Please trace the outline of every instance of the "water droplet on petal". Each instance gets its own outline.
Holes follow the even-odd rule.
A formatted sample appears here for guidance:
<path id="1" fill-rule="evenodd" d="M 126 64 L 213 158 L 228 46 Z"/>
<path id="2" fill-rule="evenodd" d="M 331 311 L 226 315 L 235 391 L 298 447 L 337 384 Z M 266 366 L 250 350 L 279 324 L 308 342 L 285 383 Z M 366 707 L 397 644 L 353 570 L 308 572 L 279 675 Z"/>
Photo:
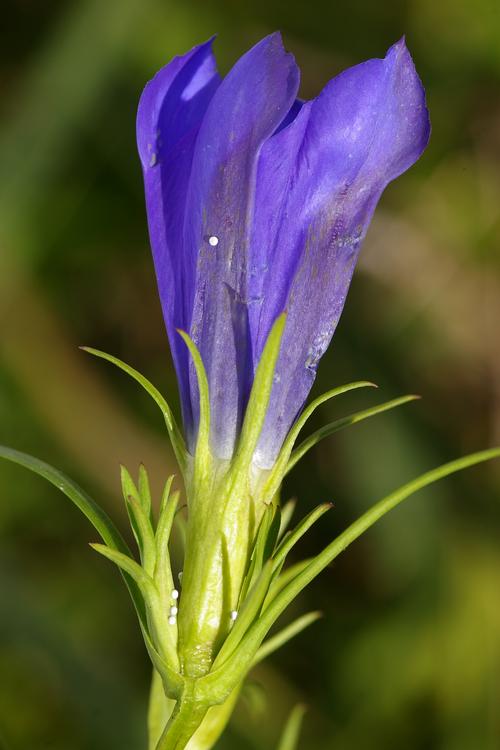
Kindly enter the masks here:
<path id="1" fill-rule="evenodd" d="M 219 243 L 219 239 L 217 236 L 213 235 L 211 235 L 208 240 L 209 243 L 211 247 L 216 247 Z"/>
<path id="2" fill-rule="evenodd" d="M 153 152 L 150 157 L 149 166 L 152 167 L 156 166 L 158 162 L 158 158 L 156 153 L 154 152 Z"/>

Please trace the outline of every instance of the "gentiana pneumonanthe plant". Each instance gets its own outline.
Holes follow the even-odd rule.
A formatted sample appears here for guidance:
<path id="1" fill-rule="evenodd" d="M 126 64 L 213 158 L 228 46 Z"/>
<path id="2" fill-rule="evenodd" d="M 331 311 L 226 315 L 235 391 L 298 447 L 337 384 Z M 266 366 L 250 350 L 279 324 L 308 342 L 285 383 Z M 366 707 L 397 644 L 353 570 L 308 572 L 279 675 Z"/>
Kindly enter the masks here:
<path id="1" fill-rule="evenodd" d="M 372 59 L 340 74 L 311 102 L 298 100 L 299 70 L 275 33 L 248 51 L 222 80 L 217 72 L 210 41 L 171 61 L 148 83 L 140 100 L 136 135 L 144 177 L 150 238 L 162 307 L 179 385 L 182 408 L 182 430 L 161 393 L 137 371 L 108 354 L 87 349 L 126 371 L 150 393 L 162 412 L 179 467 L 188 509 L 182 571 L 172 569 L 168 543 L 180 503 L 179 482 L 168 477 L 158 512 L 154 511 L 146 469 L 141 467 L 136 481 L 122 468 L 123 495 L 138 549 L 137 559 L 105 513 L 71 480 L 41 461 L 4 447 L 0 455 L 30 468 L 58 486 L 85 513 L 103 538 L 94 548 L 119 566 L 132 596 L 154 672 L 148 725 L 150 750 L 210 750 L 225 727 L 243 682 L 251 667 L 316 619 L 311 612 L 269 637 L 271 627 L 301 590 L 356 538 L 393 507 L 420 488 L 459 469 L 500 455 L 499 448 L 478 453 L 434 469 L 383 498 L 314 558 L 287 565 L 289 551 L 330 506 L 320 505 L 290 530 L 291 505 L 279 506 L 281 480 L 307 451 L 329 434 L 414 399 L 407 395 L 337 420 L 296 443 L 305 424 L 318 405 L 350 390 L 373 385 L 363 381 L 337 387 L 305 406 L 319 361 L 328 346 L 342 312 L 358 253 L 383 188 L 417 161 L 428 142 L 430 127 L 423 88 L 403 39 L 394 45 L 383 59 Z M 280 747 L 295 748 L 301 712 L 292 714 Z"/>

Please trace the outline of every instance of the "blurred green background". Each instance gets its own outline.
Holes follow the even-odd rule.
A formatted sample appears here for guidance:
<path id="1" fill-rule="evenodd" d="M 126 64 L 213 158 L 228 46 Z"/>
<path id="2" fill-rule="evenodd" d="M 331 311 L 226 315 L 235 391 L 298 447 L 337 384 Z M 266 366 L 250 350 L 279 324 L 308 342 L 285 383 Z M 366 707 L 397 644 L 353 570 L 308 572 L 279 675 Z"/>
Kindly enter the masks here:
<path id="1" fill-rule="evenodd" d="M 0 442 L 37 455 L 72 474 L 125 526 L 119 494 L 118 461 L 135 471 L 142 459 L 159 486 L 174 466 L 159 415 L 152 404 L 124 376 L 76 349 L 82 343 L 105 349 L 137 366 L 174 399 L 176 391 L 148 247 L 141 176 L 134 141 L 135 108 L 144 82 L 171 57 L 218 31 L 216 50 L 222 71 L 264 34 L 279 27 L 303 70 L 302 96 L 311 98 L 340 69 L 384 52 L 404 32 L 426 87 L 433 124 L 432 144 L 420 162 L 386 191 L 367 239 L 342 322 L 320 369 L 314 394 L 351 379 L 368 378 L 380 383 L 380 393 L 354 394 L 322 408 L 313 427 L 349 411 L 408 392 L 422 393 L 423 400 L 331 438 L 314 450 L 290 476 L 285 495 L 299 497 L 301 515 L 319 501 L 334 499 L 335 508 L 300 547 L 303 555 L 311 554 L 388 490 L 447 459 L 500 442 L 500 7 L 496 0 L 331 1 L 75 0 L 17 0 L 3 5 L 0 42 Z M 410 500 L 358 542 L 302 596 L 288 617 L 319 607 L 326 616 L 254 673 L 219 750 L 272 750 L 290 706 L 301 700 L 309 706 L 301 747 L 313 750 L 491 750 L 500 748 L 500 465 L 490 464 L 452 478 Z M 88 548 L 96 533 L 59 492 L 22 469 L 0 464 L 0 750 L 142 750 L 150 667 L 127 595 L 114 568 Z"/>

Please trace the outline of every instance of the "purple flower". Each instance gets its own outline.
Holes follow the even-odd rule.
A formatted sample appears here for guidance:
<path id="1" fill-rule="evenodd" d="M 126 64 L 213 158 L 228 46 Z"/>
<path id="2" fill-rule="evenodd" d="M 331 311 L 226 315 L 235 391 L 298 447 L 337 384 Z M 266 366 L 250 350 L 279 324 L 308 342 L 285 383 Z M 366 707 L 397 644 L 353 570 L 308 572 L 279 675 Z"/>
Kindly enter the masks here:
<path id="1" fill-rule="evenodd" d="M 328 346 L 342 311 L 358 253 L 379 197 L 387 184 L 416 162 L 428 142 L 430 127 L 424 92 L 403 39 L 391 47 L 384 59 L 373 59 L 349 69 L 332 79 L 314 101 L 298 101 L 299 71 L 292 56 L 283 49 L 280 34 L 272 34 L 246 53 L 223 80 L 218 76 L 210 41 L 171 61 L 147 84 L 140 101 L 137 123 L 138 146 L 144 174 L 149 229 L 162 306 L 180 387 L 184 426 L 190 451 L 194 448 L 199 414 L 197 382 L 188 352 L 176 329 L 187 330 L 199 349 L 208 375 L 212 423 L 211 446 L 216 457 L 227 459 L 233 455 L 256 367 L 272 325 L 282 311 L 288 312 L 269 408 L 254 461 L 263 468 L 270 467 L 311 389 L 319 360 Z"/>

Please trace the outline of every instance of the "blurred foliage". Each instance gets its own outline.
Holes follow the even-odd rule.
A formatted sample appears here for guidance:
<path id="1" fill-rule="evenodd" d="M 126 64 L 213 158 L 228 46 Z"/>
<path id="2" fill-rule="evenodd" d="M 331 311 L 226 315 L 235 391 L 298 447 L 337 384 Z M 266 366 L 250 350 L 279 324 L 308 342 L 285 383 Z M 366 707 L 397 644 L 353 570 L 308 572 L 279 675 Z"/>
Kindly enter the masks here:
<path id="1" fill-rule="evenodd" d="M 262 0 L 244 3 L 233 0 L 53 0 L 49 3 L 12 0 L 3 7 L 0 50 L 0 442 L 37 454 L 75 476 L 120 521 L 118 460 L 134 469 L 142 459 L 151 470 L 158 488 L 173 464 L 159 415 L 133 384 L 77 350 L 78 344 L 90 344 L 130 361 L 170 394 L 176 392 L 148 249 L 141 178 L 134 140 L 135 107 L 143 84 L 171 56 L 218 32 L 217 51 L 222 71 L 263 34 L 280 27 L 303 69 L 303 96 L 312 96 L 341 68 L 384 52 L 404 32 L 426 87 L 433 121 L 432 145 L 418 165 L 386 191 L 370 233 L 334 344 L 322 363 L 315 392 L 361 377 L 380 383 L 382 399 L 417 390 L 424 400 L 325 441 L 292 473 L 285 491 L 300 498 L 300 513 L 333 496 L 336 507 L 301 545 L 303 555 L 316 550 L 385 491 L 442 461 L 500 441 L 500 7 L 495 0 L 388 0 L 384 3 Z M 312 586 L 289 616 L 320 607 L 325 618 L 254 672 L 219 750 L 265 750 L 275 747 L 291 707 L 299 701 L 309 705 L 300 746 L 309 749 L 493 750 L 500 747 L 500 625 L 499 466 L 475 469 L 424 492 L 373 529 Z M 4 750 L 83 750 L 144 748 L 149 666 L 126 594 L 115 571 L 85 545 L 94 538 L 85 520 L 51 487 L 13 466 L 0 466 L 0 747 Z M 347 410 L 373 404 L 373 395 L 353 394 L 322 409 L 313 428 Z"/>

